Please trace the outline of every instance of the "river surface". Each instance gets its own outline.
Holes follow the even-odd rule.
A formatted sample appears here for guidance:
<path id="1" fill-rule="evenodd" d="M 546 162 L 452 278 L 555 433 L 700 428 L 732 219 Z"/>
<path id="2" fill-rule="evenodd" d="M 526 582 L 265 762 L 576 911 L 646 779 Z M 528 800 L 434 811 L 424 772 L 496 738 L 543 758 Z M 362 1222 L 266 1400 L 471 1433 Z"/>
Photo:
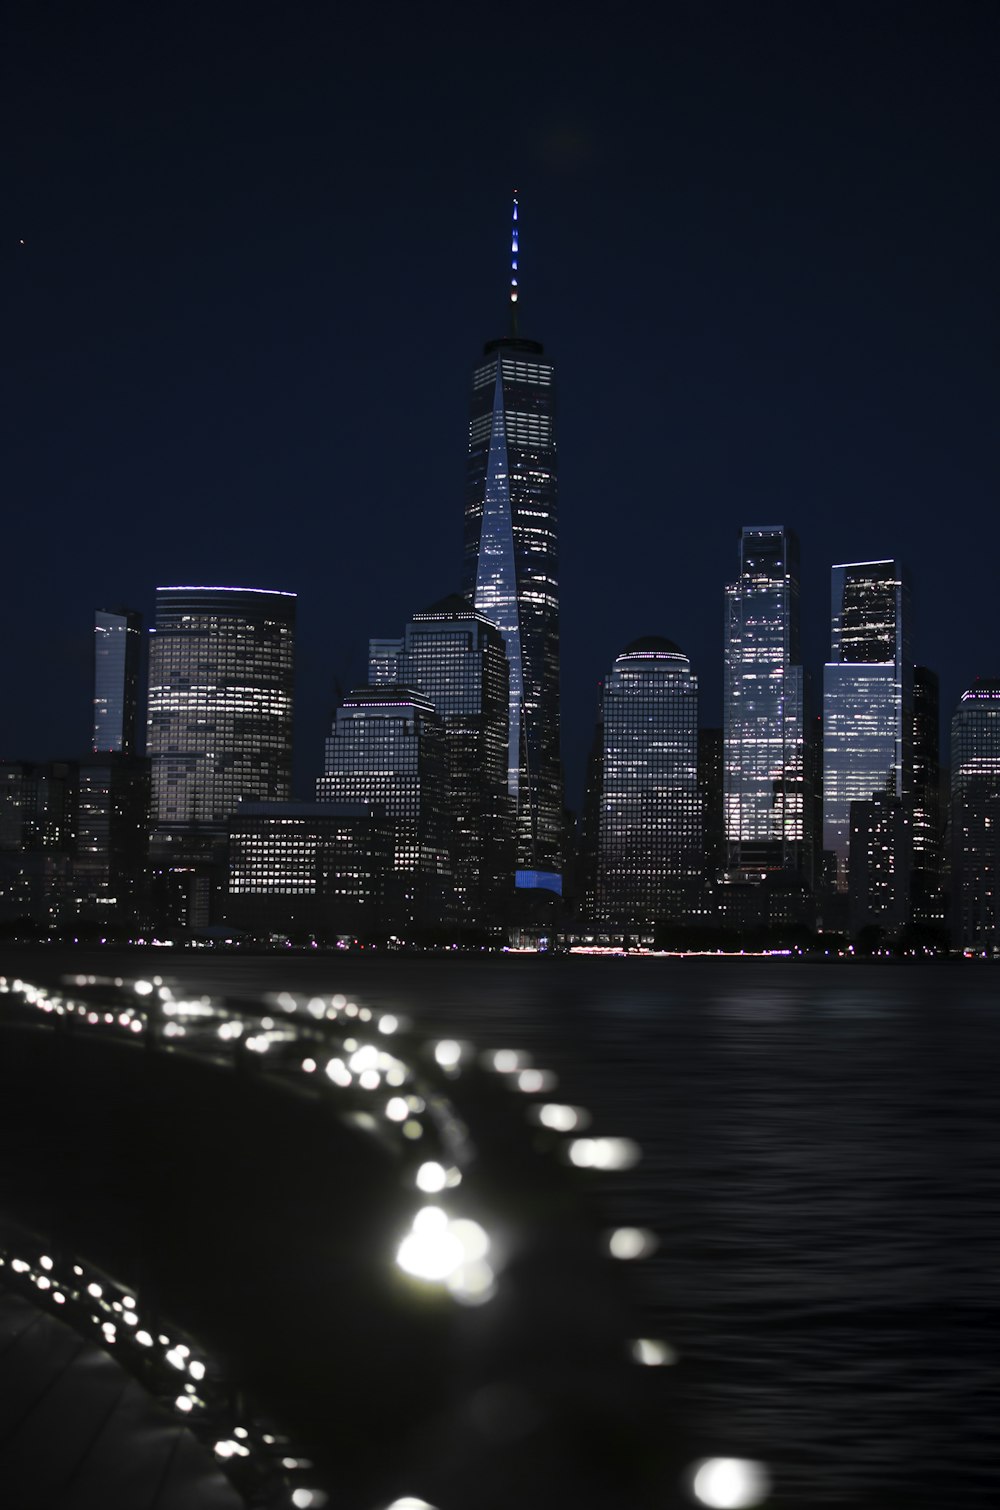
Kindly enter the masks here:
<path id="1" fill-rule="evenodd" d="M 595 1132 L 633 1137 L 644 1151 L 636 1168 L 601 1179 L 600 1195 L 614 1220 L 651 1228 L 659 1238 L 658 1252 L 635 1266 L 648 1335 L 665 1338 L 677 1349 L 676 1408 L 705 1450 L 765 1460 L 774 1475 L 776 1509 L 1000 1506 L 1000 1115 L 1000 969 L 971 963 L 839 963 L 516 957 L 223 957 L 205 954 L 157 958 L 161 974 L 242 995 L 270 989 L 342 991 L 369 1005 L 405 1012 L 416 1024 L 491 1046 L 524 1049 L 559 1076 L 558 1098 L 590 1109 Z M 149 956 L 130 956 L 113 967 L 141 974 Z"/>

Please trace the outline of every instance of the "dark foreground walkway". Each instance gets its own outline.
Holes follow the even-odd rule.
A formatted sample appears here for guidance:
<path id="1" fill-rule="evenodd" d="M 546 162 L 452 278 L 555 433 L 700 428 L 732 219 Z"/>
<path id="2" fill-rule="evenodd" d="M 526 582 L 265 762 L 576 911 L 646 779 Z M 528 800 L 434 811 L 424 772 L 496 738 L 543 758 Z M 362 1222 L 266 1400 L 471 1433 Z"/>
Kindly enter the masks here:
<path id="1" fill-rule="evenodd" d="M 519 1100 L 474 1064 L 452 1084 L 411 1044 L 404 1053 L 414 1072 L 398 1090 L 422 1110 L 423 1128 L 410 1142 L 376 1113 L 391 1085 L 365 1099 L 355 1084 L 343 1095 L 324 1073 L 302 1074 L 302 1046 L 273 1042 L 268 1053 L 230 1052 L 215 1027 L 172 1042 L 159 1028 L 141 1032 L 72 1014 L 40 1013 L 7 995 L 0 1002 L 0 1209 L 42 1237 L 59 1263 L 80 1255 L 131 1287 L 145 1317 L 197 1339 L 222 1386 L 259 1416 L 280 1424 L 333 1506 L 375 1510 L 409 1494 L 444 1510 L 689 1504 L 679 1484 L 684 1453 L 673 1432 L 660 1370 L 637 1367 L 629 1346 L 641 1329 L 575 1170 L 558 1156 L 557 1137 L 527 1123 Z M 432 1150 L 432 1111 L 439 1130 L 458 1135 L 465 1164 L 458 1189 L 446 1192 L 452 1214 L 479 1222 L 490 1235 L 498 1287 L 489 1302 L 472 1307 L 402 1272 L 395 1257 L 424 1196 L 414 1188 L 414 1171 Z M 15 1375 L 8 1378 L 8 1419 L 31 1419 L 0 1443 L 0 1482 L 46 1461 L 51 1481 L 72 1476 L 75 1450 L 120 1387 L 94 1349 L 52 1343 L 52 1387 L 37 1373 L 19 1405 Z M 90 1451 L 91 1461 L 141 1468 L 144 1490 L 110 1484 L 100 1504 L 107 1510 L 171 1506 L 173 1486 L 197 1478 L 195 1452 L 151 1405 L 145 1417 L 130 1386 L 120 1394 L 123 1431 Z M 106 989 L 98 984 L 76 994 L 90 1008 Z M 74 1506 L 54 1492 L 23 1504 Z M 348 1024 L 356 1046 L 375 1029 Z"/>

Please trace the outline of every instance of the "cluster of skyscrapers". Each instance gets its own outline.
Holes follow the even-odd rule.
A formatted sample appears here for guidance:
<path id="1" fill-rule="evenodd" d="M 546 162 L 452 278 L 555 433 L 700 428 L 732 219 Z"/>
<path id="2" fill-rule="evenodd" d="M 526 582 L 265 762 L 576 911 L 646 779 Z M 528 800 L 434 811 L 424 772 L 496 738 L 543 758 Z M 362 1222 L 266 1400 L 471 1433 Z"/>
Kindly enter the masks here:
<path id="1" fill-rule="evenodd" d="M 462 591 L 413 615 L 397 638 L 370 641 L 368 682 L 341 699 L 326 744 L 323 772 L 309 801 L 292 800 L 295 594 L 231 586 L 160 587 L 149 642 L 145 754 L 139 752 L 142 627 L 128 610 L 95 614 L 93 753 L 74 762 L 0 762 L 0 916 L 62 931 L 88 926 L 133 937 L 193 931 L 267 936 L 501 938 L 522 930 L 593 940 L 774 936 L 797 929 L 930 940 L 947 936 L 964 949 L 1000 949 L 1000 681 L 975 681 L 952 719 L 950 802 L 940 770 L 937 677 L 911 661 L 909 582 L 896 558 L 833 567 L 830 656 L 817 689 L 801 664 L 798 539 L 781 524 L 743 528 L 735 579 L 725 590 L 723 728 L 700 726 L 696 672 L 675 642 L 653 635 L 630 642 L 605 676 L 580 823 L 565 812 L 560 751 L 558 560 L 555 371 L 541 344 L 518 334 L 518 226 L 515 200 L 508 335 L 488 342 L 472 374 Z"/>

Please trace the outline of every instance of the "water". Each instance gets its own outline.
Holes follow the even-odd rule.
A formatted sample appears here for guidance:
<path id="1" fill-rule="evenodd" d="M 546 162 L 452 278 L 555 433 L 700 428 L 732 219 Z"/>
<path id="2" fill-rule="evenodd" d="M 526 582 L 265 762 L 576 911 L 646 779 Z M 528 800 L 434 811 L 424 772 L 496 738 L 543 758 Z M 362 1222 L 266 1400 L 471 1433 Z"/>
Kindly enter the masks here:
<path id="1" fill-rule="evenodd" d="M 995 1439 L 1000 1331 L 1000 1147 L 1000 973 L 978 965 L 568 959 L 363 958 L 263 960 L 189 956 L 162 960 L 162 973 L 197 978 L 204 987 L 251 993 L 268 988 L 341 990 L 484 1045 L 526 1048 L 560 1076 L 559 1097 L 590 1108 L 596 1132 L 632 1136 L 645 1150 L 637 1168 L 602 1180 L 600 1194 L 614 1219 L 654 1229 L 661 1245 L 637 1270 L 649 1335 L 666 1337 L 680 1352 L 671 1401 L 695 1449 L 764 1459 L 774 1471 L 776 1510 L 811 1507 L 988 1506 L 1000 1505 L 1000 1456 Z"/>

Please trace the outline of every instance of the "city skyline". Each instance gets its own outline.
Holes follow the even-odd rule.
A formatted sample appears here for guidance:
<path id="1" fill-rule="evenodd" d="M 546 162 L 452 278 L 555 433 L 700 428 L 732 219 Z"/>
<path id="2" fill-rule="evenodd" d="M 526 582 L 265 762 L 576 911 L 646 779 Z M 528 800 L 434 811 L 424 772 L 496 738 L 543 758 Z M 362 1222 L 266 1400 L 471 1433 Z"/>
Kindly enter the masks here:
<path id="1" fill-rule="evenodd" d="M 295 590 L 301 599 L 297 791 L 312 789 L 337 692 L 363 682 L 368 641 L 459 586 L 469 368 L 507 311 L 507 194 L 521 189 L 521 333 L 543 338 L 560 374 L 560 521 L 564 755 L 570 804 L 578 807 L 597 682 L 622 645 L 647 633 L 682 644 L 700 678 L 703 720 L 721 723 L 723 587 L 742 526 L 782 518 L 802 539 L 803 662 L 816 670 L 826 658 L 826 581 L 831 561 L 902 555 L 916 585 L 915 658 L 940 671 L 943 718 L 973 677 L 989 675 L 997 398 L 990 325 L 998 241 L 990 149 L 996 22 L 923 10 L 899 18 L 723 17 L 676 16 L 645 56 L 609 68 L 605 48 L 544 21 L 532 31 L 539 90 L 515 79 L 508 119 L 466 133 L 478 87 L 466 65 L 476 38 L 357 30 L 355 70 L 330 94 L 326 23 L 291 22 L 279 38 L 247 17 L 234 54 L 229 29 L 205 17 L 193 49 L 184 30 L 151 39 L 146 18 L 49 35 L 28 18 L 12 34 L 9 103 L 24 151 L 11 162 L 12 234 L 1 248 L 11 303 L 4 485 L 16 573 L 3 605 L 10 704 L 3 753 L 38 758 L 84 748 L 91 715 L 86 627 L 97 604 L 127 602 L 151 619 L 155 587 L 166 581 L 230 582 Z M 19 633 L 45 594 L 40 634 Z M 46 98 L 45 131 L 23 130 L 37 119 L 37 90 Z M 413 380 L 401 378 L 407 342 L 418 356 Z M 945 512 L 964 526 L 941 537 Z M 378 77 L 378 109 L 364 91 Z"/>

